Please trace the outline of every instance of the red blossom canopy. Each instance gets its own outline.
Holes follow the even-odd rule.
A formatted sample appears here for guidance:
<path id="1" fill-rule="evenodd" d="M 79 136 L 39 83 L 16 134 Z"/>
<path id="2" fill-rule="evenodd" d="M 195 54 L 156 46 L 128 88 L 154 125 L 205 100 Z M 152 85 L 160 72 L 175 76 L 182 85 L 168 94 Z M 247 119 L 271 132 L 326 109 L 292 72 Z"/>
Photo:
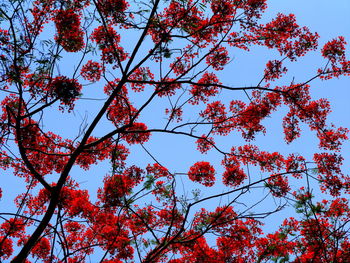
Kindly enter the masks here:
<path id="1" fill-rule="evenodd" d="M 349 220 L 350 212 L 347 196 L 350 192 L 350 179 L 342 170 L 341 145 L 347 139 L 348 129 L 336 126 L 326 120 L 332 109 L 327 99 L 312 99 L 312 82 L 350 75 L 350 63 L 345 54 L 346 41 L 342 36 L 329 41 L 319 50 L 325 62 L 308 80 L 289 79 L 287 67 L 311 51 L 317 50 L 319 36 L 297 23 L 295 15 L 279 13 L 267 22 L 261 18 L 267 7 L 267 0 L 174 0 L 168 1 L 82 0 L 10 0 L 0 6 L 0 79 L 1 87 L 0 166 L 10 176 L 19 177 L 23 185 L 14 201 L 15 208 L 0 212 L 0 260 L 15 262 L 91 262 L 149 262 L 201 262 L 205 263 L 244 262 L 350 262 Z M 308 127 L 318 141 L 318 148 L 311 158 L 301 153 L 286 153 L 282 147 L 268 152 L 254 143 L 256 138 L 270 131 L 266 125 L 274 112 L 283 114 L 282 127 L 285 144 L 292 144 Z M 257 45 L 276 52 L 274 57 L 265 61 L 260 80 L 256 85 L 232 85 L 224 75 L 238 52 L 254 52 Z M 291 208 L 296 212 L 288 214 L 280 227 L 270 233 L 264 233 L 264 223 L 269 224 L 269 216 Z M 170 143 L 177 136 L 185 139 L 181 146 L 183 163 L 177 163 L 173 149 L 161 140 L 163 135 Z M 95 192 L 79 182 L 79 172 L 100 183 Z M 65 116 L 59 126 L 64 127 L 62 134 L 49 130 L 58 116 Z M 148 147 L 153 141 L 167 151 L 166 156 L 155 154 Z M 187 155 L 188 146 L 199 151 Z M 10 193 L 4 188 L 0 193 L 4 198 Z M 80 108 L 88 113 L 82 118 Z M 93 165 L 101 167 L 97 172 Z M 90 169 L 95 175 L 87 175 Z"/>

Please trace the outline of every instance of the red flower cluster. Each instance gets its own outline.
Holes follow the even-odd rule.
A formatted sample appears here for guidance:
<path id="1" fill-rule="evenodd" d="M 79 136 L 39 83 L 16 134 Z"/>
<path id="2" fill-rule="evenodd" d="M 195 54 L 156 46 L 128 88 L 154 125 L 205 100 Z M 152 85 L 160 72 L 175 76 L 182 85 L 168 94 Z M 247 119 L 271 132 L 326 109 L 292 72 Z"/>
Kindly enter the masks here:
<path id="1" fill-rule="evenodd" d="M 286 67 L 282 67 L 282 62 L 278 60 L 274 60 L 272 61 L 268 61 L 267 65 L 266 63 L 266 68 L 264 72 L 264 77 L 265 81 L 273 81 L 281 77 L 282 75 L 283 74 L 287 72 L 287 68 Z"/>
<path id="2" fill-rule="evenodd" d="M 86 64 L 82 66 L 81 72 L 81 76 L 85 79 L 90 81 L 93 82 L 99 81 L 101 77 L 102 71 L 103 71 L 101 66 L 100 63 L 96 62 L 94 62 L 91 60 L 89 60 Z"/>
<path id="3" fill-rule="evenodd" d="M 79 51 L 84 48 L 84 33 L 80 26 L 80 18 L 78 14 L 72 9 L 68 9 L 64 10 L 58 10 L 54 18 L 55 26 L 56 24 L 57 35 L 55 36 L 55 40 L 68 52 L 75 52 Z"/>
<path id="4" fill-rule="evenodd" d="M 31 252 L 32 255 L 38 259 L 41 259 L 47 262 L 50 260 L 50 255 L 51 247 L 49 239 L 45 237 L 42 237 L 35 246 L 34 246 L 32 251 Z"/>
<path id="5" fill-rule="evenodd" d="M 123 14 L 129 5 L 128 4 L 125 0 L 98 0 L 97 4 L 97 8 L 106 16 L 110 16 L 115 17 L 122 18 L 124 17 Z"/>
<path id="6" fill-rule="evenodd" d="M 190 59 L 185 57 L 177 57 L 174 62 L 170 64 L 171 67 L 176 76 L 179 76 L 185 74 L 190 70 L 191 66 Z"/>
<path id="7" fill-rule="evenodd" d="M 155 179 L 164 177 L 165 178 L 171 179 L 173 178 L 172 174 L 168 171 L 168 169 L 162 166 L 157 163 L 155 163 L 152 165 L 149 164 L 146 169 L 148 174 L 154 176 Z"/>
<path id="8" fill-rule="evenodd" d="M 338 150 L 342 143 L 347 138 L 348 129 L 340 127 L 336 130 L 326 127 L 326 119 L 330 111 L 330 107 L 329 103 L 326 99 L 312 100 L 309 93 L 309 85 L 295 84 L 288 87 L 282 87 L 284 103 L 289 106 L 290 110 L 284 119 L 283 123 L 285 138 L 288 143 L 297 138 L 300 134 L 299 121 L 302 121 L 308 124 L 311 130 L 317 130 L 317 136 L 320 141 L 320 147 L 329 150 Z"/>
<path id="9" fill-rule="evenodd" d="M 215 0 L 211 1 L 211 9 L 214 14 L 215 15 L 223 17 L 223 19 L 228 19 L 234 15 L 236 10 L 234 5 L 231 1 L 227 0 L 222 0 L 224 1 L 218 0 Z"/>
<path id="10" fill-rule="evenodd" d="M 108 108 L 107 117 L 117 127 L 124 125 L 129 124 L 132 118 L 136 114 L 137 110 L 131 103 L 128 96 L 128 91 L 126 87 L 122 86 L 116 97 Z M 108 95 L 110 95 L 118 89 L 118 84 L 120 80 L 116 78 L 116 80 L 107 82 L 109 83 L 104 87 L 104 92 Z"/>
<path id="11" fill-rule="evenodd" d="M 323 47 L 321 51 L 323 56 L 324 57 L 330 60 L 332 64 L 334 64 L 338 61 L 344 61 L 345 59 L 345 48 L 346 42 L 344 38 L 344 37 L 341 36 L 337 38 L 339 39 L 333 39 L 332 41 L 328 41 Z"/>
<path id="12" fill-rule="evenodd" d="M 200 162 L 196 162 L 193 166 L 191 166 L 189 171 L 188 174 L 189 179 L 195 182 L 198 182 L 204 185 L 209 187 L 214 185 L 215 181 L 215 171 L 212 165 L 211 166 L 209 162 L 205 162 L 204 161 Z"/>
<path id="13" fill-rule="evenodd" d="M 141 68 L 137 68 L 130 76 L 129 79 L 133 81 L 131 81 L 131 86 L 132 90 L 136 92 L 140 92 L 144 90 L 145 86 L 146 85 L 142 82 L 152 80 L 154 79 L 154 73 L 153 75 L 148 67 L 139 67 Z"/>
<path id="14" fill-rule="evenodd" d="M 277 109 L 277 108 L 281 103 L 281 98 L 280 94 L 274 92 L 262 93 L 257 91 L 252 93 L 253 98 L 248 106 L 243 102 L 238 100 L 234 100 L 230 102 L 230 110 L 233 116 L 230 120 L 230 125 L 231 129 L 237 129 L 242 132 L 242 136 L 247 140 L 250 140 L 254 138 L 256 133 L 261 132 L 265 132 L 265 127 L 261 123 L 263 119 L 264 119 Z"/>
<path id="15" fill-rule="evenodd" d="M 6 235 L 11 237 L 20 238 L 24 236 L 25 230 L 25 225 L 26 227 L 24 220 L 23 220 L 19 218 L 10 218 L 9 220 L 5 222 L 0 225 L 0 234 L 4 236 Z"/>
<path id="16" fill-rule="evenodd" d="M 338 151 L 340 148 L 343 142 L 348 139 L 348 137 L 349 129 L 341 127 L 340 127 L 335 130 L 336 129 L 325 129 L 322 131 L 318 131 L 317 137 L 319 138 L 320 142 L 319 146 L 324 149 L 327 150 L 334 150 Z"/>
<path id="17" fill-rule="evenodd" d="M 252 32 L 254 30 L 256 35 L 252 38 L 263 39 L 264 43 L 255 42 L 260 45 L 264 45 L 269 48 L 273 48 L 278 50 L 281 54 L 287 56 L 289 59 L 294 60 L 298 57 L 305 55 L 308 51 L 313 50 L 317 48 L 317 41 L 319 36 L 310 32 L 308 28 L 304 27 L 301 28 L 296 22 L 295 15 L 291 14 L 290 15 L 278 14 L 278 16 L 273 20 L 265 25 L 264 28 L 259 27 L 253 28 Z"/>
<path id="18" fill-rule="evenodd" d="M 179 108 L 174 108 L 170 109 L 166 108 L 165 111 L 166 115 L 169 115 L 169 121 L 173 121 L 180 122 L 182 121 L 182 115 L 183 113 L 182 108 L 178 107 Z"/>
<path id="19" fill-rule="evenodd" d="M 82 168 L 86 170 L 88 170 L 92 164 L 96 164 L 99 162 L 97 161 L 102 161 L 110 157 L 112 151 L 117 149 L 120 150 L 120 145 L 115 146 L 111 141 L 112 140 L 105 140 L 105 141 L 94 146 L 89 147 L 80 154 L 77 158 L 76 163 Z M 99 139 L 94 137 L 89 137 L 87 141 L 87 145 L 88 145 L 95 142 Z M 122 152 L 118 153 L 122 155 Z"/>
<path id="20" fill-rule="evenodd" d="M 346 60 L 345 51 L 346 42 L 343 36 L 339 36 L 338 38 L 327 42 L 323 47 L 321 51 L 323 57 L 329 60 L 331 65 L 325 69 L 323 68 L 317 69 L 321 79 L 326 79 L 324 80 L 330 79 L 334 77 L 338 77 L 342 75 L 349 76 L 350 74 L 350 61 Z"/>
<path id="21" fill-rule="evenodd" d="M 207 135 L 202 135 L 201 138 L 196 141 L 197 145 L 197 149 L 202 153 L 205 153 L 211 149 L 215 144 L 214 139 L 211 137 L 205 136 Z"/>
<path id="22" fill-rule="evenodd" d="M 239 164 L 233 165 L 233 164 L 226 165 L 225 170 L 225 171 L 222 176 L 222 180 L 225 186 L 235 187 L 238 186 L 243 183 L 243 182 L 247 177 L 247 176 L 243 170 L 244 169 L 241 169 Z"/>
<path id="23" fill-rule="evenodd" d="M 301 178 L 302 174 L 301 175 L 300 171 L 305 171 L 306 169 L 306 162 L 305 158 L 299 155 L 294 154 L 290 154 L 285 160 L 285 166 L 286 172 L 291 172 L 293 177 L 297 178 Z"/>
<path id="24" fill-rule="evenodd" d="M 99 195 L 98 193 L 99 198 L 105 206 L 109 207 L 118 206 L 122 205 L 123 201 L 123 198 L 127 195 L 131 193 L 132 188 L 139 184 L 143 179 L 143 175 L 144 171 L 136 166 L 132 166 L 124 170 L 123 174 L 113 174 L 115 175 L 105 177 L 104 182 L 104 188 L 99 190 Z"/>
<path id="25" fill-rule="evenodd" d="M 286 176 L 276 175 L 272 175 L 268 180 L 267 186 L 270 190 L 273 196 L 280 197 L 282 197 L 286 195 L 290 190 L 291 189 L 288 182 L 288 178 Z"/>
<path id="26" fill-rule="evenodd" d="M 207 104 L 207 106 L 205 110 L 200 113 L 200 114 L 204 119 L 213 124 L 213 133 L 215 133 L 221 135 L 227 135 L 232 129 L 232 128 L 228 122 L 228 119 L 227 114 L 225 110 L 225 106 L 219 101 L 214 101 L 214 102 Z"/>
<path id="27" fill-rule="evenodd" d="M 217 47 L 210 51 L 210 52 L 206 58 L 206 63 L 209 65 L 214 69 L 218 71 L 219 70 L 223 70 L 224 66 L 229 62 L 229 59 L 228 52 L 225 47 L 219 46 L 221 47 Z"/>
<path id="28" fill-rule="evenodd" d="M 102 52 L 102 61 L 111 64 L 117 63 L 113 66 L 118 67 L 120 62 L 124 61 L 128 57 L 124 50 L 119 44 L 120 40 L 120 36 L 115 30 L 112 26 L 108 25 L 107 27 L 103 26 L 100 26 L 94 29 L 93 33 L 91 35 L 92 40 L 97 43 L 98 47 Z"/>
<path id="29" fill-rule="evenodd" d="M 239 161 L 245 164 L 259 165 L 261 170 L 267 172 L 280 171 L 284 166 L 284 158 L 280 153 L 276 152 L 271 153 L 259 150 L 257 146 L 251 145 L 243 145 L 245 146 L 240 146 L 236 149 L 234 146 L 231 150 L 231 155 L 237 157 Z"/>
<path id="30" fill-rule="evenodd" d="M 243 6 L 244 12 L 249 19 L 256 18 L 260 18 L 262 13 L 267 7 L 266 0 L 248 0 Z"/>
<path id="31" fill-rule="evenodd" d="M 334 153 L 333 154 L 327 153 L 314 153 L 314 160 L 316 163 L 319 174 L 319 178 L 321 182 L 321 191 L 329 191 L 331 195 L 336 196 L 340 195 L 342 189 L 346 188 L 347 183 L 349 182 L 349 178 L 346 178 L 342 173 L 340 168 L 342 164 L 343 159 L 344 158 Z"/>
<path id="32" fill-rule="evenodd" d="M 21 129 L 21 132 L 17 134 L 18 138 L 21 142 L 22 146 L 28 149 L 26 155 L 29 161 L 33 162 L 33 167 L 43 176 L 54 173 L 60 173 L 64 167 L 64 165 L 68 158 L 67 153 L 74 149 L 72 141 L 68 140 L 69 139 L 64 140 L 59 136 L 51 132 L 43 133 L 39 126 L 39 124 L 32 120 L 25 120 Z M 11 162 L 11 167 L 15 169 L 15 173 L 17 176 L 24 177 L 29 182 L 33 181 L 33 178 L 28 169 L 25 169 L 23 163 L 19 161 Z M 39 182 L 35 180 L 33 186 Z M 52 154 L 47 154 L 49 152 Z"/>
<path id="33" fill-rule="evenodd" d="M 82 88 L 82 85 L 78 83 L 79 82 L 75 79 L 70 79 L 64 76 L 59 76 L 55 78 L 54 78 L 49 85 L 49 88 L 51 93 L 53 97 L 59 99 L 63 105 L 68 106 L 71 111 L 74 107 L 74 102 L 78 97 Z"/>
<path id="34" fill-rule="evenodd" d="M 150 136 L 150 132 L 147 132 L 147 126 L 143 123 L 133 123 L 133 125 L 129 128 L 127 128 L 123 136 L 123 137 L 127 143 L 132 144 L 144 143 L 148 141 Z"/>
<path id="35" fill-rule="evenodd" d="M 3 259 L 8 259 L 12 254 L 14 250 L 13 247 L 13 243 L 12 239 L 7 238 L 7 236 L 0 236 L 0 257 Z"/>
<path id="36" fill-rule="evenodd" d="M 199 103 L 200 102 L 206 103 L 209 99 L 209 97 L 214 96 L 219 92 L 219 87 L 215 86 L 220 84 L 219 80 L 215 74 L 211 73 L 205 72 L 202 77 L 198 80 L 197 84 L 193 84 L 191 89 L 190 92 L 193 97 L 190 101 L 190 103 L 194 105 Z"/>
<path id="37" fill-rule="evenodd" d="M 161 84 L 156 85 L 156 91 L 158 96 L 161 97 L 167 96 L 171 96 L 175 95 L 177 90 L 181 88 L 181 84 L 176 82 L 176 80 L 171 78 L 165 78 L 160 81 Z"/>

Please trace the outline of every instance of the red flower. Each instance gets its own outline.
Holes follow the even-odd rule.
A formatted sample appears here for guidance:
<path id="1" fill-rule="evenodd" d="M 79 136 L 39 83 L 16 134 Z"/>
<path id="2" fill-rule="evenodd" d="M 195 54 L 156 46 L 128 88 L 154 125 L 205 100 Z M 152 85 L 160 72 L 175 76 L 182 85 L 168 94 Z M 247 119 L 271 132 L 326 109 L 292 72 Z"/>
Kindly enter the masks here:
<path id="1" fill-rule="evenodd" d="M 84 38 L 83 40 L 84 33 L 80 27 L 80 19 L 79 15 L 75 13 L 71 8 L 66 10 L 59 10 L 56 15 L 54 19 L 55 25 L 56 23 L 57 35 L 55 36 L 55 40 L 68 52 L 76 52 L 84 48 Z"/>
<path id="2" fill-rule="evenodd" d="M 228 51 L 227 51 L 225 47 L 218 47 L 214 49 L 210 52 L 210 53 L 206 58 L 206 60 L 207 64 L 213 67 L 213 69 L 218 70 L 222 70 L 224 67 L 229 61 Z"/>
<path id="3" fill-rule="evenodd" d="M 193 97 L 190 101 L 191 104 L 198 104 L 200 101 L 206 103 L 209 99 L 210 96 L 215 96 L 219 92 L 219 88 L 214 84 L 220 84 L 219 80 L 215 74 L 211 73 L 205 72 L 202 77 L 197 81 L 198 85 L 195 84 L 191 85 L 192 87 L 190 91 Z"/>
<path id="4" fill-rule="evenodd" d="M 124 61 L 127 57 L 127 53 L 124 52 L 124 48 L 119 45 L 120 40 L 120 36 L 115 30 L 112 26 L 108 25 L 107 28 L 104 26 L 100 26 L 94 29 L 93 33 L 91 35 L 92 40 L 97 43 L 99 48 L 102 52 L 102 61 L 111 64 L 116 63 L 114 67 L 118 67 L 118 62 Z"/>
<path id="5" fill-rule="evenodd" d="M 283 197 L 284 196 L 290 191 L 290 187 L 288 183 L 288 178 L 280 175 L 273 175 L 268 179 L 268 183 L 267 186 L 269 187 L 271 192 L 273 196 L 279 197 Z"/>
<path id="6" fill-rule="evenodd" d="M 139 81 L 137 82 L 131 82 L 132 91 L 139 92 L 143 91 L 145 87 L 145 83 L 141 83 L 144 81 L 154 80 L 154 76 L 148 67 L 139 67 L 130 75 L 129 79 L 136 81 Z"/>
<path id="7" fill-rule="evenodd" d="M 41 259 L 48 259 L 50 255 L 50 250 L 51 246 L 49 240 L 46 238 L 44 237 L 43 236 L 33 248 L 31 252 L 33 255 Z"/>
<path id="8" fill-rule="evenodd" d="M 345 45 L 347 44 L 344 38 L 345 37 L 340 36 L 336 39 L 331 40 L 333 41 L 328 41 L 324 46 L 321 51 L 323 56 L 324 57 L 330 60 L 333 64 L 338 61 L 344 61 L 345 59 Z"/>
<path id="9" fill-rule="evenodd" d="M 95 82 L 100 80 L 102 71 L 102 68 L 99 62 L 94 62 L 91 60 L 90 60 L 82 67 L 81 72 L 81 74 L 83 78 L 92 82 Z"/>
<path id="10" fill-rule="evenodd" d="M 4 259 L 8 259 L 12 254 L 13 252 L 13 243 L 12 239 L 10 239 L 6 236 L 0 236 L 0 258 Z"/>
<path id="11" fill-rule="evenodd" d="M 13 237 L 20 238 L 24 233 L 25 228 L 25 224 L 23 220 L 18 218 L 12 218 L 10 219 L 2 224 L 1 223 L 0 229 L 0 233 L 3 235 L 7 235 L 11 237 Z"/>
<path id="12" fill-rule="evenodd" d="M 226 169 L 222 176 L 223 178 L 223 183 L 227 186 L 235 187 L 241 184 L 247 177 L 247 176 L 243 170 L 241 169 L 239 165 L 228 165 L 230 166 L 226 166 Z"/>
<path id="13" fill-rule="evenodd" d="M 165 78 L 160 81 L 165 84 L 160 84 L 156 86 L 157 95 L 160 97 L 168 96 L 172 96 L 176 94 L 176 90 L 180 89 L 181 88 L 181 84 L 177 83 L 175 79 L 167 78 Z"/>
<path id="14" fill-rule="evenodd" d="M 282 62 L 278 60 L 274 60 L 272 61 L 268 61 L 268 63 L 266 65 L 266 70 L 265 68 L 264 75 L 265 81 L 273 81 L 281 77 L 282 75 L 283 74 L 287 72 L 287 68 L 286 67 L 282 67 Z"/>
<path id="15" fill-rule="evenodd" d="M 196 141 L 197 145 L 197 149 L 202 153 L 205 153 L 213 147 L 215 143 L 212 137 L 207 137 L 206 135 L 202 135 L 201 138 Z"/>
<path id="16" fill-rule="evenodd" d="M 61 102 L 63 104 L 69 106 L 70 110 L 74 108 L 73 102 L 74 104 L 74 102 L 80 94 L 81 88 L 82 90 L 82 85 L 78 83 L 76 79 L 70 79 L 64 76 L 59 76 L 55 78 L 54 78 L 50 84 L 50 90 L 53 97 L 58 98 Z"/>
<path id="17" fill-rule="evenodd" d="M 124 0 L 98 0 L 97 5 L 97 6 L 102 13 L 107 16 L 116 16 L 123 17 L 123 15 L 122 13 L 127 9 L 128 5 L 128 3 Z"/>
<path id="18" fill-rule="evenodd" d="M 191 166 L 190 169 L 188 173 L 189 179 L 195 182 L 198 182 L 206 186 L 213 186 L 215 182 L 215 171 L 212 165 L 211 166 L 209 162 L 207 162 L 201 161 L 203 162 L 198 162 Z"/>
<path id="19" fill-rule="evenodd" d="M 165 178 L 171 179 L 173 178 L 172 174 L 164 167 L 156 163 L 152 165 L 149 164 L 146 169 L 148 174 L 150 174 L 154 176 L 156 178 L 167 177 Z"/>
<path id="20" fill-rule="evenodd" d="M 147 132 L 147 126 L 143 123 L 134 123 L 131 127 L 127 129 L 127 133 L 124 134 L 123 138 L 130 144 L 135 144 L 147 142 L 149 140 L 150 134 L 151 133 Z"/>
<path id="21" fill-rule="evenodd" d="M 178 122 L 182 121 L 182 115 L 183 113 L 182 108 L 178 107 L 180 108 L 165 109 L 165 112 L 168 116 L 169 114 L 169 121 L 174 121 L 174 119 L 177 123 Z"/>

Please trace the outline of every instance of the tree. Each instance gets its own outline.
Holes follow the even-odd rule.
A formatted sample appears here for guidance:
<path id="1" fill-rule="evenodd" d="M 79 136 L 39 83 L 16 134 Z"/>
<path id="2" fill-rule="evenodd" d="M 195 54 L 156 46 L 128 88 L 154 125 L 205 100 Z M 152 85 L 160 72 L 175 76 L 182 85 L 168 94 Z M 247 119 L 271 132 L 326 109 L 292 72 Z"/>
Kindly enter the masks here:
<path id="1" fill-rule="evenodd" d="M 342 142 L 347 139 L 348 129 L 334 126 L 326 120 L 332 108 L 326 99 L 313 100 L 310 93 L 311 82 L 317 79 L 325 80 L 350 75 L 350 64 L 345 55 L 345 40 L 342 36 L 331 40 L 320 49 L 326 63 L 310 79 L 300 82 L 283 77 L 287 72 L 286 64 L 294 62 L 309 52 L 317 49 L 318 34 L 298 25 L 294 15 L 279 14 L 269 22 L 260 22 L 266 7 L 266 0 L 175 0 L 169 1 L 79 0 L 10 0 L 0 6 L 0 28 L 2 113 L 1 118 L 1 168 L 24 181 L 23 189 L 15 199 L 16 212 L 1 212 L 0 239 L 0 258 L 13 262 L 87 262 L 92 254 L 100 262 L 336 262 L 350 262 L 349 219 L 350 211 L 345 194 L 349 194 L 350 180 L 341 170 L 342 158 L 340 151 Z M 291 145 L 308 126 L 319 141 L 319 149 L 310 160 L 301 154 L 264 151 L 254 144 L 254 139 L 267 131 L 265 122 L 274 112 L 282 114 L 287 110 L 282 123 L 285 142 Z M 274 60 L 269 60 L 258 84 L 250 86 L 234 86 L 222 82 L 222 72 L 228 67 L 234 52 L 254 51 L 254 46 L 261 46 L 279 53 Z M 183 137 L 203 155 L 194 158 L 186 171 L 174 172 L 147 148 L 149 143 L 160 143 L 161 135 L 168 140 Z M 83 170 L 87 172 L 96 165 L 101 168 L 94 176 L 102 179 L 96 194 L 77 183 L 78 174 Z M 263 234 L 263 224 L 270 216 L 293 206 L 296 213 L 288 215 L 276 232 Z M 67 136 L 49 131 L 54 118 L 61 118 Z M 76 111 L 77 106 L 86 109 L 91 117 L 81 120 Z M 136 160 L 129 157 L 136 151 L 145 154 Z M 148 165 L 137 165 L 140 159 L 145 159 Z M 259 205 L 270 199 L 270 207 Z M 167 149 L 170 160 L 173 149 Z M 101 174 L 108 164 L 108 172 Z"/>

